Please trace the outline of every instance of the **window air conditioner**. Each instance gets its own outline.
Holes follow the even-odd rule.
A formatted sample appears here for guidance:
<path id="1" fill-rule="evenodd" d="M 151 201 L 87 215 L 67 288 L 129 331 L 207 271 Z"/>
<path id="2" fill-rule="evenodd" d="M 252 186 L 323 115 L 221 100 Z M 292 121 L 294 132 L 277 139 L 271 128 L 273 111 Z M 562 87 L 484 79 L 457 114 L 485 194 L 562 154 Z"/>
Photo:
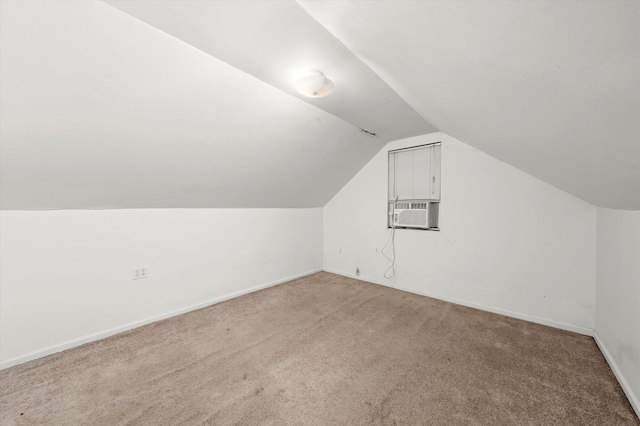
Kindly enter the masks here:
<path id="1" fill-rule="evenodd" d="M 392 204 L 392 223 L 394 227 L 406 228 L 429 229 L 437 228 L 438 212 L 438 202 L 419 201 L 397 201 Z"/>

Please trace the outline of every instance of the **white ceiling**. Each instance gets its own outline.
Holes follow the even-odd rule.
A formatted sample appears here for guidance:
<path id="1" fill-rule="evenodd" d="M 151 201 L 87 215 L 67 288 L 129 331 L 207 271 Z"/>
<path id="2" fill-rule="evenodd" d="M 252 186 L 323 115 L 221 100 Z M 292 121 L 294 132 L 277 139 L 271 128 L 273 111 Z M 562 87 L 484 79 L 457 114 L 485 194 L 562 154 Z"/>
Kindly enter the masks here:
<path id="1" fill-rule="evenodd" d="M 303 1 L 224 2 L 214 1 L 92 1 L 18 2 L 0 1 L 0 206 L 5 209 L 177 207 L 311 207 L 324 205 L 387 141 L 434 131 L 435 127 L 595 205 L 640 210 L 640 2 L 575 2 Z M 292 90 L 294 74 L 318 68 L 337 83 L 335 93 L 323 99 L 305 99 Z M 380 135 L 374 139 L 358 131 L 361 126 Z"/>
<path id="2" fill-rule="evenodd" d="M 443 131 L 543 180 L 598 206 L 626 209 L 640 209 L 640 2 L 636 1 L 376 1 L 304 1 L 299 2 L 311 15 L 367 64 L 428 121 Z"/>
<path id="3" fill-rule="evenodd" d="M 386 142 L 437 131 L 419 115 L 377 75 L 311 17 L 295 1 L 213 1 L 191 0 L 154 2 L 146 0 L 106 0 L 106 2 L 143 21 L 152 25 L 273 86 L 337 116 L 361 128 L 374 132 Z M 293 87 L 296 79 L 311 70 L 320 70 L 336 84 L 335 92 L 324 98 L 308 98 L 298 93 Z"/>
<path id="4" fill-rule="evenodd" d="M 4 209 L 183 207 L 314 207 L 324 205 L 385 143 L 385 138 L 371 138 L 347 121 L 317 108 L 105 3 L 89 1 L 1 2 L 1 157 L 0 196 Z M 412 131 L 432 129 L 416 113 Z M 394 99 L 388 111 L 391 116 L 399 112 L 393 108 L 411 110 Z M 386 130 L 393 135 L 393 126 L 385 122 Z M 392 91 L 382 83 L 387 99 Z M 344 48 L 334 41 L 342 56 Z M 407 131 L 398 126 L 399 135 Z M 239 19 L 233 13 L 228 19 Z"/>

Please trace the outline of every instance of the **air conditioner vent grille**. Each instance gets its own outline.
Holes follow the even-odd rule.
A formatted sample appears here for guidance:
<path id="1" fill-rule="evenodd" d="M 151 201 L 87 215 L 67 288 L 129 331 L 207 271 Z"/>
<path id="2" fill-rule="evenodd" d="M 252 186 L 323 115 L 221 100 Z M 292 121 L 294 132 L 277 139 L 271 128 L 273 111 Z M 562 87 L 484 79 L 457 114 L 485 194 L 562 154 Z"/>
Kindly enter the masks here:
<path id="1" fill-rule="evenodd" d="M 417 228 L 420 229 L 438 229 L 438 212 L 439 202 L 432 201 L 431 200 L 409 200 L 390 202 L 388 213 L 388 223 L 389 227 Z"/>
<path id="2" fill-rule="evenodd" d="M 399 213 L 399 223 L 400 223 L 406 226 L 410 226 L 425 227 L 427 224 L 427 210 L 419 210 L 404 210 Z"/>

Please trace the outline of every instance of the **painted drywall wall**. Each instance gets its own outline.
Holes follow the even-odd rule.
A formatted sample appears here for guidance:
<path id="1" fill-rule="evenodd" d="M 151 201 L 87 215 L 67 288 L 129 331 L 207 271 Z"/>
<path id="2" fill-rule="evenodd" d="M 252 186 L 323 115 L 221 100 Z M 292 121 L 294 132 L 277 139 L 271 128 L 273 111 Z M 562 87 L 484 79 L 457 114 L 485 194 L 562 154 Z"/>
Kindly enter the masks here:
<path id="1" fill-rule="evenodd" d="M 595 336 L 597 341 L 638 415 L 640 417 L 640 211 L 624 211 L 599 208 L 597 215 L 597 253 L 596 308 Z"/>
<path id="2" fill-rule="evenodd" d="M 5 367 L 70 347 L 251 290 L 319 270 L 322 262 L 322 209 L 156 209 L 89 211 L 0 211 L 0 243 L 0 359 Z M 148 266 L 148 279 L 132 280 L 132 267 Z"/>
<path id="3" fill-rule="evenodd" d="M 596 207 L 475 149 L 443 133 L 436 133 L 388 143 L 324 208 L 324 269 L 351 276 L 359 267 L 361 279 L 394 286 L 407 290 L 591 335 L 594 324 L 596 236 Z M 440 209 L 440 231 L 397 230 L 395 236 L 396 258 L 396 276 L 389 281 L 382 277 L 390 263 L 379 253 L 391 232 L 386 229 L 387 150 L 442 141 L 442 199 Z"/>

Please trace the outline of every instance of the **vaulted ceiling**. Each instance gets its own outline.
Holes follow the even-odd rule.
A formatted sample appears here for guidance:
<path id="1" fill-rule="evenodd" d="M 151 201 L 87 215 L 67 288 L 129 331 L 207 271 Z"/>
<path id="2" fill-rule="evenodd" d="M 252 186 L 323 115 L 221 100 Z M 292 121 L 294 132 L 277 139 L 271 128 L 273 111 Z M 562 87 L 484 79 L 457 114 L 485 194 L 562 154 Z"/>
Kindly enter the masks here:
<path id="1" fill-rule="evenodd" d="M 626 209 L 640 209 L 640 1 L 466 1 L 338 2 L 309 0 L 299 2 L 312 16 L 374 70 L 422 116 L 441 130 L 547 182 L 598 206 Z"/>
<path id="2" fill-rule="evenodd" d="M 321 207 L 388 141 L 441 130 L 595 205 L 640 210 L 640 2 L 593 2 L 319 1 L 56 1 L 0 1 L 0 206 L 6 209 L 192 207 Z M 323 99 L 304 98 L 292 89 L 296 74 L 318 68 L 336 83 L 335 93 Z M 361 128 L 377 133 L 377 138 L 366 135 Z"/>

